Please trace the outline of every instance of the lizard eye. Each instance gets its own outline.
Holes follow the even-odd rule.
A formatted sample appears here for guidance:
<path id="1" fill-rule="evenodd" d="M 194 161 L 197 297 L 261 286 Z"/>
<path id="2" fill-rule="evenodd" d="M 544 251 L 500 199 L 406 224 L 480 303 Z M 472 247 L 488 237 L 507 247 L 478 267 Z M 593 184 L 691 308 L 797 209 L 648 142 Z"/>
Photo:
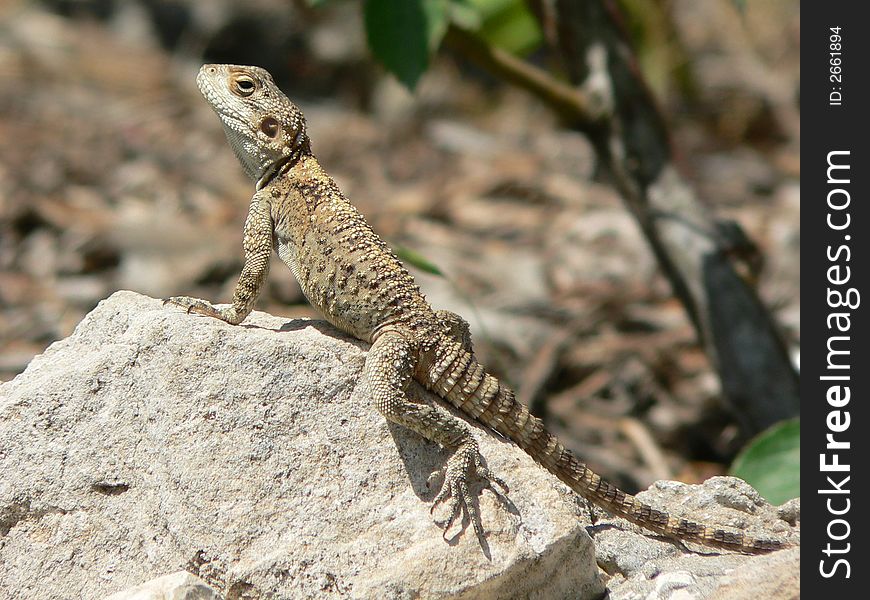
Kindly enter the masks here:
<path id="1" fill-rule="evenodd" d="M 271 138 L 276 138 L 280 131 L 280 125 L 278 121 L 270 116 L 263 119 L 260 124 L 260 131 L 266 135 Z"/>
<path id="2" fill-rule="evenodd" d="M 231 88 L 233 92 L 240 96 L 245 97 L 249 96 L 256 90 L 256 83 L 250 76 L 244 75 L 237 75 L 231 82 Z"/>

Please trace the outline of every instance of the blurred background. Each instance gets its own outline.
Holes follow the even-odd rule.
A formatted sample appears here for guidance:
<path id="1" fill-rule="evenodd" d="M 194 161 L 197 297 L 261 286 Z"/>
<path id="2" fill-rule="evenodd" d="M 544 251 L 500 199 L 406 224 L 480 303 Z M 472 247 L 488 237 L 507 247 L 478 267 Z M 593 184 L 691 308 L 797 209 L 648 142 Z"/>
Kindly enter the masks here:
<path id="1" fill-rule="evenodd" d="M 743 442 L 736 419 L 722 403 L 719 383 L 691 326 L 633 220 L 610 185 L 600 179 L 593 150 L 586 138 L 562 127 L 552 111 L 532 96 L 486 73 L 449 48 L 436 52 L 412 94 L 380 65 L 368 47 L 361 3 L 352 1 L 31 1 L 0 2 L 0 381 L 11 379 L 52 342 L 69 335 L 83 316 L 111 292 L 126 288 L 156 297 L 185 294 L 227 303 L 242 265 L 241 227 L 253 189 L 226 143 L 219 122 L 195 88 L 194 75 L 204 61 L 263 65 L 307 116 L 314 153 L 375 229 L 407 258 L 430 303 L 468 318 L 481 359 L 598 471 L 631 492 L 663 477 L 695 482 L 723 472 Z M 622 0 L 621 7 L 642 69 L 668 123 L 681 169 L 716 216 L 739 222 L 765 257 L 757 287 L 796 359 L 800 333 L 799 258 L 799 0 L 739 3 L 733 0 Z M 504 1 L 485 16 L 490 38 L 536 62 L 540 35 L 516 2 Z M 257 309 L 289 317 L 315 317 L 288 269 L 276 263 Z"/>

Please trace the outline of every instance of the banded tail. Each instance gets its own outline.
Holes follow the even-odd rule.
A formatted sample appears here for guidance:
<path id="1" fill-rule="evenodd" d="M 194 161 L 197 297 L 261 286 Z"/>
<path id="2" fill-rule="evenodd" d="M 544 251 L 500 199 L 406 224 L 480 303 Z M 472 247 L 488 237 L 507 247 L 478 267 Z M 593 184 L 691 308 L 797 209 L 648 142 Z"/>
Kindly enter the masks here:
<path id="1" fill-rule="evenodd" d="M 541 420 L 530 413 L 524 405 L 516 401 L 514 392 L 487 373 L 470 352 L 456 341 L 445 339 L 442 344 L 445 348 L 429 370 L 427 387 L 468 415 L 490 427 L 513 441 L 537 462 L 579 494 L 614 515 L 625 519 L 653 532 L 710 547 L 722 548 L 747 554 L 761 554 L 784 548 L 786 544 L 777 540 L 751 537 L 739 532 L 713 527 L 674 516 L 646 504 L 603 479 L 562 445 L 558 438 L 547 430 Z"/>

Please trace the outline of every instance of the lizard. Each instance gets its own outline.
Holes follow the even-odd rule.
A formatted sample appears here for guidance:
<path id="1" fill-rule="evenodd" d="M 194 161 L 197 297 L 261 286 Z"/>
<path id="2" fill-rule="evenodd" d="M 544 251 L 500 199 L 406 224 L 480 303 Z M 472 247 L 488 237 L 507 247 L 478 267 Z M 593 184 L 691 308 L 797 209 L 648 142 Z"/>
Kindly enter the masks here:
<path id="1" fill-rule="evenodd" d="M 454 415 L 408 399 L 405 391 L 412 379 L 476 421 L 514 442 L 539 464 L 588 501 L 647 530 L 677 540 L 748 554 L 765 553 L 785 547 L 785 543 L 698 523 L 656 509 L 612 485 L 589 468 L 516 399 L 513 391 L 484 369 L 474 354 L 468 323 L 455 313 L 431 308 L 411 274 L 346 197 L 314 156 L 302 112 L 276 85 L 267 70 L 252 66 L 205 64 L 197 76 L 197 86 L 222 123 L 227 138 L 245 172 L 256 183 L 243 233 L 244 263 L 229 306 L 217 307 L 205 300 L 184 296 L 170 297 L 164 302 L 236 325 L 249 316 L 267 277 L 272 250 L 291 269 L 309 303 L 337 328 L 369 344 L 361 381 L 382 416 L 452 451 L 445 465 L 443 483 L 430 508 L 446 503 L 445 535 L 458 516 L 469 518 L 480 541 L 485 536 L 479 513 L 473 507 L 468 480 L 476 474 L 484 488 L 508 494 L 508 485 L 487 468 L 469 424 Z"/>

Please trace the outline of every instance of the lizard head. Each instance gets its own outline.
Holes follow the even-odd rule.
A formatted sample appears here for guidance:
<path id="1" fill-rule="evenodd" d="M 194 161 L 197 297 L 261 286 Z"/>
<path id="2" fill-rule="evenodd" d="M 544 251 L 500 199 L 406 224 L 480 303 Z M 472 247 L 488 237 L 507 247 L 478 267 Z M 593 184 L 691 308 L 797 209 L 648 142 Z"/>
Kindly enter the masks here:
<path id="1" fill-rule="evenodd" d="M 216 64 L 206 64 L 200 69 L 197 79 L 199 89 L 221 120 L 229 142 L 248 176 L 257 182 L 257 189 L 264 187 L 284 165 L 294 162 L 303 154 L 311 151 L 303 113 L 279 89 L 268 72 L 260 67 Z"/>

